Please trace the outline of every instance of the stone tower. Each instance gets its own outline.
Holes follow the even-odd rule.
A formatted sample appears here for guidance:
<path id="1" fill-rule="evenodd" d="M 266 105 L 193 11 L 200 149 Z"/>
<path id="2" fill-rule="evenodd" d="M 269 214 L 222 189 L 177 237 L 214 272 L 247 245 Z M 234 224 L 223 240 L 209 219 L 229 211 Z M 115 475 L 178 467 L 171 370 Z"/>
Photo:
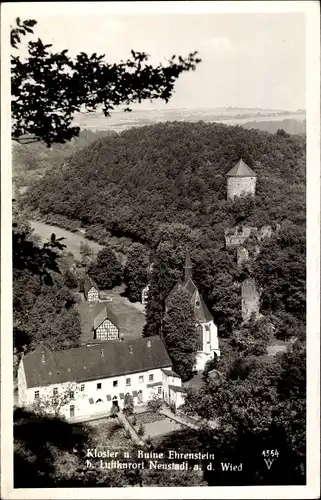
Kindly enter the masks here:
<path id="1" fill-rule="evenodd" d="M 232 200 L 236 197 L 242 196 L 242 194 L 246 195 L 250 194 L 255 195 L 256 181 L 256 176 L 255 172 L 248 167 L 241 158 L 238 163 L 227 173 L 227 198 Z"/>

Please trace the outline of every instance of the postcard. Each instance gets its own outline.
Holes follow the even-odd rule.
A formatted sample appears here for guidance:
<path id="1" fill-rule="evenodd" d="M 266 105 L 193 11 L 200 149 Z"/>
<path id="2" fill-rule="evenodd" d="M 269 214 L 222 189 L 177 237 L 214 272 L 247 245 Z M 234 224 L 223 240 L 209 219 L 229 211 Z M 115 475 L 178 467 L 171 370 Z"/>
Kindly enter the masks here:
<path id="1" fill-rule="evenodd" d="M 2 499 L 184 498 L 318 498 L 320 493 L 319 457 L 320 377 L 319 325 L 320 273 L 320 86 L 319 3 L 315 2 L 187 2 L 9 2 L 2 5 L 2 77 L 1 362 L 2 402 L 1 425 Z"/>

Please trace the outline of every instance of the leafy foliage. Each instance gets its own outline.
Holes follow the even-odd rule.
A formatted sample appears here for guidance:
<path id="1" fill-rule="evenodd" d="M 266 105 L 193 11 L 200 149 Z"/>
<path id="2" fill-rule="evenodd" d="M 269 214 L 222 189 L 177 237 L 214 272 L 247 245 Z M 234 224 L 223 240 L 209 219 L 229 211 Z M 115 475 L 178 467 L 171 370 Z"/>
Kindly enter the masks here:
<path id="1" fill-rule="evenodd" d="M 305 345 L 297 341 L 287 353 L 271 358 L 252 356 L 245 356 L 231 361 L 229 367 L 221 376 L 213 381 L 211 377 L 207 377 L 206 384 L 197 391 L 190 389 L 186 397 L 185 411 L 210 420 L 218 419 L 219 423 L 217 430 L 208 428 L 201 431 L 199 438 L 203 444 L 207 444 L 208 450 L 214 452 L 218 461 L 236 464 L 244 463 L 242 473 L 215 471 L 215 474 L 205 472 L 204 478 L 210 485 L 231 484 L 236 485 L 255 484 L 305 484 L 305 386 L 306 380 Z M 269 470 L 265 465 L 262 455 L 263 449 L 277 449 L 279 454 L 277 466 Z"/>
<path id="2" fill-rule="evenodd" d="M 130 105 L 134 102 L 158 99 L 168 102 L 173 92 L 175 82 L 182 72 L 194 70 L 200 61 L 196 52 L 190 53 L 186 59 L 175 55 L 170 58 L 166 65 L 160 64 L 154 67 L 148 62 L 149 57 L 146 53 L 131 51 L 131 58 L 118 64 L 105 62 L 105 55 L 79 53 L 74 60 L 69 57 L 67 49 L 55 53 L 51 51 L 52 44 L 46 44 L 39 40 L 28 42 L 28 56 L 24 61 L 19 55 L 11 57 L 12 125 L 12 138 L 22 143 L 43 140 L 48 147 L 53 143 L 64 143 L 79 134 L 80 128 L 72 125 L 75 114 L 83 110 L 91 112 L 101 109 L 107 118 L 115 106 L 124 105 L 126 111 L 130 111 Z M 34 20 L 21 21 L 16 19 L 17 27 L 11 29 L 11 44 L 14 49 L 18 48 L 22 36 L 33 32 Z"/>
<path id="3" fill-rule="evenodd" d="M 306 287 L 305 283 L 306 275 L 306 267 L 305 230 L 304 226 L 298 226 L 291 223 L 284 225 L 281 232 L 265 242 L 262 247 L 261 252 L 257 259 L 255 273 L 260 284 L 264 285 L 263 292 L 261 299 L 262 310 L 270 313 L 279 314 L 285 319 L 285 315 L 290 315 L 301 321 L 305 322 L 306 300 Z"/>
<path id="4" fill-rule="evenodd" d="M 52 235 L 51 240 L 42 246 L 37 245 L 29 225 L 24 221 L 16 217 L 13 229 L 13 305 L 14 313 L 13 324 L 14 346 L 18 352 L 35 348 L 43 340 L 51 350 L 77 346 L 80 335 L 80 323 L 78 315 L 74 307 L 75 301 L 73 295 L 67 287 L 63 277 L 60 273 L 58 256 L 64 245 Z"/>
<path id="5" fill-rule="evenodd" d="M 173 363 L 174 370 L 179 374 L 183 381 L 187 380 L 192 377 L 197 349 L 197 337 L 194 314 L 190 301 L 189 293 L 182 289 L 178 289 L 172 296 L 168 304 L 168 308 L 164 316 L 163 329 L 163 339 L 170 357 Z"/>
<path id="6" fill-rule="evenodd" d="M 134 243 L 130 248 L 127 255 L 127 259 L 124 271 L 124 282 L 126 286 L 126 293 L 129 299 L 134 302 L 141 300 L 141 295 L 142 289 L 148 284 L 149 270 L 149 256 L 146 250 L 146 247 L 138 243 Z"/>
<path id="7" fill-rule="evenodd" d="M 97 282 L 98 286 L 102 289 L 110 289 L 117 285 L 121 284 L 122 276 L 122 269 L 113 250 L 109 247 L 105 247 L 100 251 L 98 252 L 96 261 L 89 265 L 88 274 Z"/>

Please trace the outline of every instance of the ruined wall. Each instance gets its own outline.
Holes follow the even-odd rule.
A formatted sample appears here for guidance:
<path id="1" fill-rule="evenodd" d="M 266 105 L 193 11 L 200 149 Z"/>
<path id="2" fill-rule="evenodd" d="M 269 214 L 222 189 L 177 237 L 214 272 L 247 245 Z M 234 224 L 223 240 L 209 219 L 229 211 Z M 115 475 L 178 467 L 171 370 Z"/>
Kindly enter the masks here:
<path id="1" fill-rule="evenodd" d="M 226 247 L 236 247 L 242 245 L 251 237 L 256 238 L 259 243 L 266 238 L 271 237 L 273 233 L 278 233 L 280 229 L 280 225 L 278 223 L 274 231 L 271 226 L 263 226 L 258 229 L 252 226 L 237 226 L 225 230 L 225 243 Z"/>
<path id="2" fill-rule="evenodd" d="M 237 264 L 240 269 L 241 266 L 249 261 L 249 251 L 244 247 L 238 247 L 237 250 Z"/>
<path id="3" fill-rule="evenodd" d="M 243 321 L 248 321 L 253 313 L 258 318 L 260 314 L 259 311 L 259 307 L 260 295 L 254 278 L 248 278 L 243 282 L 241 286 L 242 304 L 242 315 Z"/>

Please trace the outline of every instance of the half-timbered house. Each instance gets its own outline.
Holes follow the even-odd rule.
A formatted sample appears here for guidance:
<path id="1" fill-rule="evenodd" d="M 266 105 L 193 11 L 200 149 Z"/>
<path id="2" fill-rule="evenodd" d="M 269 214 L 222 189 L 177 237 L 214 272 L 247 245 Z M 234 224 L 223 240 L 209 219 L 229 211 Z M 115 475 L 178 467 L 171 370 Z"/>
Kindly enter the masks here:
<path id="1" fill-rule="evenodd" d="M 104 306 L 94 319 L 93 325 L 94 337 L 95 340 L 105 341 L 106 340 L 115 340 L 119 338 L 119 322 L 117 317 L 105 304 Z"/>
<path id="2" fill-rule="evenodd" d="M 95 302 L 99 301 L 99 289 L 96 283 L 88 276 L 86 276 L 84 283 L 84 293 L 85 297 L 88 302 Z"/>

